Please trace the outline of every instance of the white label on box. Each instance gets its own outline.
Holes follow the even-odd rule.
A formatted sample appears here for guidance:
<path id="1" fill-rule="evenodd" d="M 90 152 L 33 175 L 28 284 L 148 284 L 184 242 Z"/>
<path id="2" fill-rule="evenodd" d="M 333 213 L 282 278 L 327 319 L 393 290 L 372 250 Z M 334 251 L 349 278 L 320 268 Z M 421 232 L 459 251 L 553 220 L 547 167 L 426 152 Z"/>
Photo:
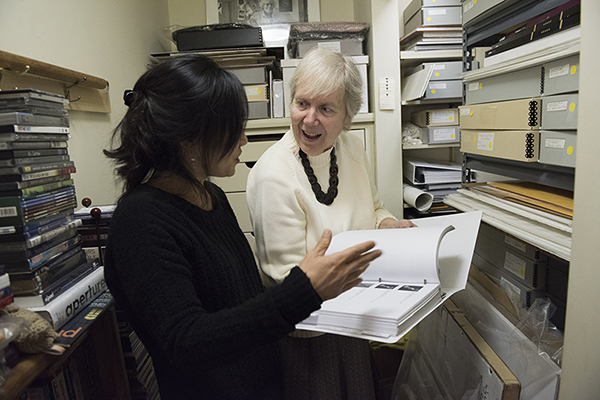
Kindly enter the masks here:
<path id="1" fill-rule="evenodd" d="M 526 244 L 516 239 L 509 236 L 505 235 L 504 240 L 505 243 L 521 251 L 525 252 L 526 250 Z"/>
<path id="2" fill-rule="evenodd" d="M 433 70 L 445 70 L 445 64 L 434 64 L 433 66 Z"/>
<path id="3" fill-rule="evenodd" d="M 549 71 L 549 79 L 567 75 L 569 74 L 570 65 L 569 64 L 565 64 L 557 67 L 551 68 Z"/>
<path id="4" fill-rule="evenodd" d="M 433 83 L 429 84 L 429 89 L 446 89 L 447 86 L 446 83 Z"/>
<path id="5" fill-rule="evenodd" d="M 317 46 L 320 48 L 324 48 L 331 49 L 331 50 L 341 52 L 341 44 L 339 41 L 336 41 L 332 42 L 318 42 Z"/>
<path id="6" fill-rule="evenodd" d="M 559 101 L 561 102 L 557 102 L 547 103 L 547 112 L 563 111 L 567 110 L 568 106 L 568 101 Z"/>
<path id="7" fill-rule="evenodd" d="M 566 139 L 546 138 L 544 144 L 545 148 L 547 148 L 564 149 L 566 144 Z"/>
<path id="8" fill-rule="evenodd" d="M 432 111 L 431 114 L 431 122 L 434 123 L 445 123 L 454 122 L 454 112 L 452 111 Z"/>
<path id="9" fill-rule="evenodd" d="M 468 91 L 475 91 L 479 89 L 479 82 L 473 82 L 468 84 Z"/>
<path id="10" fill-rule="evenodd" d="M 468 12 L 469 11 L 474 7 L 475 1 L 476 0 L 471 0 L 463 4 L 463 14 Z"/>
<path id="11" fill-rule="evenodd" d="M 15 227 L 11 226 L 3 226 L 5 227 L 0 227 L 0 235 L 11 234 L 17 233 Z"/>
<path id="12" fill-rule="evenodd" d="M 453 128 L 437 128 L 433 129 L 433 142 L 442 141 L 450 141 L 455 139 L 455 129 Z"/>
<path id="13" fill-rule="evenodd" d="M 1 207 L 0 210 L 0 218 L 7 217 L 12 217 L 17 216 L 17 209 L 15 206 L 11 206 L 9 207 Z"/>
<path id="14" fill-rule="evenodd" d="M 447 13 L 445 8 L 434 8 L 428 10 L 428 15 L 444 15 Z"/>
<path id="15" fill-rule="evenodd" d="M 506 269 L 515 275 L 521 277 L 523 280 L 525 276 L 526 262 L 518 257 L 509 252 L 506 252 L 505 255 L 504 268 Z"/>
<path id="16" fill-rule="evenodd" d="M 460 115 L 463 116 L 469 116 L 471 111 L 470 108 L 460 108 Z"/>
<path id="17" fill-rule="evenodd" d="M 483 150 L 492 151 L 493 149 L 494 136 L 494 132 L 490 132 L 486 133 L 484 132 L 480 132 L 478 133 L 477 144 L 477 149 L 479 150 Z"/>
<path id="18" fill-rule="evenodd" d="M 245 86 L 246 95 L 249 96 L 258 96 L 260 93 L 261 95 L 261 86 Z"/>

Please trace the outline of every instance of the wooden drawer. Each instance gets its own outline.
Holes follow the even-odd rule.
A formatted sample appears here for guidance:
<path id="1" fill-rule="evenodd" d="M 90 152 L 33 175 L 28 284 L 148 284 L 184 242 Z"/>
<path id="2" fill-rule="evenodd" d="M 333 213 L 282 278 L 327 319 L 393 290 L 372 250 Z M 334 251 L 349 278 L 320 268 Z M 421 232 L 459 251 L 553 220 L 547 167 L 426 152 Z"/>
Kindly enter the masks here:
<path id="1" fill-rule="evenodd" d="M 240 162 L 236 167 L 236 171 L 234 176 L 225 178 L 213 177 L 210 180 L 221 187 L 226 193 L 233 192 L 244 192 L 246 189 L 246 183 L 249 172 L 253 165 L 266 150 L 275 143 L 277 142 L 278 138 L 272 137 L 275 135 L 269 135 L 268 139 L 264 140 L 260 138 L 249 137 L 249 143 L 242 148 L 242 154 L 240 158 Z"/>

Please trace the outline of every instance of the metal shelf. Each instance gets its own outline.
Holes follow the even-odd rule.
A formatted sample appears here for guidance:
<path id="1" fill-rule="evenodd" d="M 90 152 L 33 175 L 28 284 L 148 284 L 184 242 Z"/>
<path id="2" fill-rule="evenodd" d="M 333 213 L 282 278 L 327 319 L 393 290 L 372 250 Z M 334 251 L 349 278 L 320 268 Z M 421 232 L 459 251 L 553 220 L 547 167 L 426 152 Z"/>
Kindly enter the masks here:
<path id="1" fill-rule="evenodd" d="M 470 176 L 469 170 L 477 170 L 505 176 L 519 180 L 532 182 L 557 188 L 574 191 L 574 181 L 575 169 L 571 168 L 533 162 L 529 163 L 483 156 L 466 153 L 463 153 L 463 173 L 466 178 Z"/>

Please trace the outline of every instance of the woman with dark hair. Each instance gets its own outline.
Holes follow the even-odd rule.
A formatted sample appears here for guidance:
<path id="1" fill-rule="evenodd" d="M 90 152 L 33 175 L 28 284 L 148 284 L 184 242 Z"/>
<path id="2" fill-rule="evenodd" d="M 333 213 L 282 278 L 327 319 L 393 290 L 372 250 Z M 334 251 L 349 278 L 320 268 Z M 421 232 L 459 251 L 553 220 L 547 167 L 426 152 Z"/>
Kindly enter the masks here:
<path id="1" fill-rule="evenodd" d="M 126 91 L 125 102 L 130 107 L 113 134 L 114 149 L 104 151 L 117 165 L 116 171 L 125 186 L 112 220 L 105 261 L 106 282 L 117 303 L 151 355 L 162 399 L 278 399 L 282 397 L 281 363 L 277 343 L 322 303 L 357 284 L 368 263 L 380 255 L 373 242 L 367 242 L 328 256 L 324 255 L 331 238 L 331 232 L 326 230 L 317 244 L 281 284 L 265 289 L 262 285 L 253 255 L 223 191 L 208 180 L 209 176 L 233 176 L 243 146 L 247 141 L 244 131 L 246 116 L 246 99 L 243 86 L 236 78 L 205 57 L 187 54 L 164 61 L 142 75 L 132 91 Z"/>

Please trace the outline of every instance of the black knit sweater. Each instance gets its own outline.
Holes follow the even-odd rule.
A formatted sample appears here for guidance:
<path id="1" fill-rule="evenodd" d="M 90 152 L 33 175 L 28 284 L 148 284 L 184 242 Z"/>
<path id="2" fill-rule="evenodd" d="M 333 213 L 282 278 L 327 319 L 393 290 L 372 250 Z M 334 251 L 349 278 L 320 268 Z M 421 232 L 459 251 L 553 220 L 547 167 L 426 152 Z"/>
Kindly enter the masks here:
<path id="1" fill-rule="evenodd" d="M 117 303 L 152 356 L 162 399 L 281 399 L 280 363 L 276 342 L 294 330 L 294 325 L 320 307 L 321 300 L 302 271 L 296 267 L 281 285 L 264 290 L 250 247 L 239 226 L 224 193 L 213 185 L 217 193 L 212 211 L 205 211 L 180 198 L 145 184 L 134 190 L 120 202 L 112 218 L 105 262 L 106 281 Z"/>

